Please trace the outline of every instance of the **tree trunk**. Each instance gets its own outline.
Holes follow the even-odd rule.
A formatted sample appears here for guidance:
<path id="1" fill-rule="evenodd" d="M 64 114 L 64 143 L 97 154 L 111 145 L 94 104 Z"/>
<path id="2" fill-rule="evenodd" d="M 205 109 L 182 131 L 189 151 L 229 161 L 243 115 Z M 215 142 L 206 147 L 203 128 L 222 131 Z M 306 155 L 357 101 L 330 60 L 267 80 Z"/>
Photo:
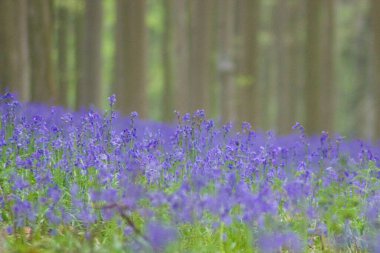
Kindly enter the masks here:
<path id="1" fill-rule="evenodd" d="M 0 1 L 0 23 L 4 25 L 0 25 L 0 88 L 1 88 L 0 92 L 2 93 L 9 89 L 10 81 L 9 72 L 9 67 L 10 51 L 8 47 L 10 43 L 9 41 L 10 37 L 9 33 L 13 30 L 12 28 L 13 20 L 9 14 L 13 12 L 13 7 L 12 0 L 6 1 Z"/>
<path id="2" fill-rule="evenodd" d="M 289 2 L 285 1 L 278 1 L 274 8 L 274 28 L 275 36 L 274 41 L 277 52 L 276 54 L 277 80 L 278 93 L 277 95 L 278 99 L 277 106 L 277 126 L 279 133 L 284 134 L 290 132 L 292 126 L 295 122 L 293 121 L 294 117 L 294 113 L 292 106 L 292 102 L 294 99 L 292 92 L 295 89 L 291 89 L 294 84 L 290 84 L 290 65 L 295 63 L 288 60 L 290 58 L 289 39 L 288 29 L 289 17 Z"/>
<path id="3" fill-rule="evenodd" d="M 29 33 L 31 70 L 32 100 L 38 102 L 52 103 L 56 101 L 57 94 L 55 81 L 52 55 L 53 43 L 53 0 L 35 0 L 33 1 L 27 1 L 29 6 L 28 11 Z"/>
<path id="4" fill-rule="evenodd" d="M 82 71 L 83 66 L 82 62 L 83 60 L 81 56 L 82 54 L 84 43 L 83 33 L 84 29 L 84 16 L 83 9 L 79 8 L 79 5 L 78 8 L 75 13 L 75 15 L 73 19 L 74 33 L 74 56 L 75 54 L 74 70 L 73 77 L 74 75 L 75 98 L 75 108 L 78 109 L 80 108 L 82 104 L 80 100 L 81 88 L 83 69 Z"/>
<path id="5" fill-rule="evenodd" d="M 373 43 L 372 41 L 373 48 L 373 62 L 374 66 L 373 73 L 373 79 L 372 88 L 374 96 L 373 95 L 374 101 L 375 119 L 374 136 L 376 139 L 380 139 L 380 15 L 379 17 L 380 9 L 380 1 L 376 0 L 372 0 L 372 4 L 371 9 L 372 9 L 373 29 Z"/>
<path id="6" fill-rule="evenodd" d="M 146 81 L 146 29 L 145 20 L 146 4 L 145 0 L 117 0 L 116 8 L 117 17 L 116 26 L 115 79 L 116 77 L 114 90 L 118 98 L 117 106 L 123 113 L 129 113 L 136 110 L 143 118 L 147 116 Z"/>
<path id="7" fill-rule="evenodd" d="M 173 118 L 174 112 L 173 83 L 173 46 L 173 16 L 174 10 L 173 8 L 175 0 L 162 0 L 163 4 L 164 13 L 163 18 L 163 24 L 165 28 L 163 33 L 162 46 L 162 52 L 163 74 L 162 107 L 162 119 L 165 121 L 171 121 Z"/>
<path id="8" fill-rule="evenodd" d="M 58 83 L 58 103 L 63 106 L 67 107 L 68 103 L 68 90 L 69 82 L 68 59 L 68 42 L 69 30 L 68 32 L 69 26 L 69 10 L 64 6 L 59 6 L 57 12 L 57 19 L 58 25 L 57 36 L 57 40 L 58 58 L 57 67 L 59 71 L 57 71 Z"/>
<path id="9" fill-rule="evenodd" d="M 240 31 L 241 49 L 238 57 L 239 65 L 238 63 L 237 84 L 237 114 L 239 122 L 245 121 L 253 123 L 255 127 L 259 127 L 262 125 L 260 105 L 260 100 L 257 65 L 258 45 L 257 37 L 259 26 L 259 0 L 240 0 L 238 3 L 240 16 L 238 22 L 241 32 Z"/>
<path id="10" fill-rule="evenodd" d="M 374 118 L 371 103 L 371 99 L 372 93 L 371 88 L 371 57 L 372 53 L 371 42 L 371 36 L 367 36 L 371 33 L 371 15 L 365 12 L 359 14 L 357 18 L 356 18 L 354 34 L 356 35 L 352 43 L 354 46 L 353 50 L 354 58 L 355 79 L 354 92 L 350 98 L 349 105 L 347 110 L 354 113 L 354 117 L 350 116 L 353 120 L 352 124 L 350 125 L 349 132 L 355 136 L 369 139 L 371 136 L 373 125 L 371 121 Z M 338 99 L 342 96 L 337 96 Z"/>
<path id="11" fill-rule="evenodd" d="M 218 69 L 218 73 L 220 85 L 220 93 L 219 100 L 221 117 L 223 122 L 234 121 L 236 120 L 236 101 L 234 73 L 235 68 L 234 47 L 235 43 L 234 38 L 235 18 L 236 10 L 236 3 L 229 0 L 221 0 L 219 3 L 218 17 L 219 25 L 219 42 Z"/>
<path id="12" fill-rule="evenodd" d="M 190 101 L 191 99 L 189 95 L 190 90 L 189 55 L 190 47 L 190 43 L 189 8 L 189 0 L 174 0 L 174 31 L 173 38 L 174 50 L 173 67 L 174 79 L 173 86 L 174 84 L 175 102 L 175 109 L 182 113 L 190 112 Z"/>
<path id="13" fill-rule="evenodd" d="M 30 73 L 28 39 L 28 33 L 27 6 L 28 2 L 20 0 L 4 0 L 0 2 L 0 16 L 1 21 L 0 36 L 0 80 L 2 87 L 1 91 L 6 88 L 9 88 L 11 92 L 16 93 L 21 101 L 28 101 L 30 98 Z"/>
<path id="14" fill-rule="evenodd" d="M 323 73 L 322 77 L 320 103 L 321 107 L 321 124 L 322 130 L 326 130 L 330 132 L 334 131 L 335 111 L 335 99 L 336 95 L 335 88 L 335 58 L 334 54 L 335 50 L 335 0 L 323 0 L 323 19 L 323 41 L 321 50 Z"/>
<path id="15" fill-rule="evenodd" d="M 306 77 L 304 93 L 305 105 L 305 131 L 310 134 L 315 134 L 322 131 L 320 122 L 321 118 L 320 104 L 321 88 L 321 80 L 320 76 L 321 72 L 320 45 L 321 36 L 320 29 L 320 18 L 322 1 L 307 0 L 306 13 L 307 17 L 306 50 Z"/>
<path id="16" fill-rule="evenodd" d="M 210 114 L 211 107 L 212 77 L 212 44 L 213 14 L 215 5 L 213 0 L 204 1 L 202 0 L 192 0 L 191 2 L 190 17 L 190 27 L 191 25 L 190 38 L 190 84 L 189 97 L 191 98 L 190 103 L 190 110 L 194 111 L 198 109 L 203 109 Z"/>
<path id="17" fill-rule="evenodd" d="M 77 107 L 93 105 L 97 107 L 101 107 L 102 101 L 101 95 L 102 73 L 101 57 L 102 35 L 102 0 L 86 0 L 85 8 L 84 27 L 84 34 L 83 43 L 80 54 L 82 67 L 81 65 L 80 71 L 82 71 L 77 92 Z"/>
<path id="18" fill-rule="evenodd" d="M 300 98 L 302 94 L 302 83 L 303 64 L 302 64 L 304 56 L 304 44 L 302 40 L 304 22 L 302 14 L 304 4 L 303 0 L 292 0 L 289 5 L 288 24 L 288 28 L 287 30 L 289 34 L 288 51 L 288 58 L 286 62 L 288 66 L 289 76 L 289 83 L 290 95 L 289 108 L 290 112 L 289 117 L 290 117 L 289 122 L 292 126 L 297 122 L 295 121 L 300 121 L 299 116 L 299 109 L 301 102 Z"/>
<path id="19" fill-rule="evenodd" d="M 7 36 L 6 35 L 6 29 L 8 26 L 6 18 L 5 20 L 6 4 L 5 6 L 6 1 L 0 1 L 0 23 L 4 24 L 0 26 L 0 95 L 4 92 L 6 84 L 6 73 L 5 68 L 7 64 L 6 63 L 6 52 L 7 54 L 5 39 L 6 41 Z"/>

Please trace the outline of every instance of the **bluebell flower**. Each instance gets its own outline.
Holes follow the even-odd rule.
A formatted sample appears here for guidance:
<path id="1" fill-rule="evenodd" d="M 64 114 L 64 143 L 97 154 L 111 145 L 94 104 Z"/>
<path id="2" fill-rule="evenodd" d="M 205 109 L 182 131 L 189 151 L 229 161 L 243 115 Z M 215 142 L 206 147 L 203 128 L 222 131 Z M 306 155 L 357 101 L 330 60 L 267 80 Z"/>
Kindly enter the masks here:
<path id="1" fill-rule="evenodd" d="M 161 252 L 165 250 L 166 246 L 177 238 L 177 233 L 175 229 L 161 224 L 156 222 L 150 222 L 147 226 L 146 231 L 147 229 L 147 236 L 152 247 L 155 252 Z"/>
<path id="2" fill-rule="evenodd" d="M 111 107 L 112 108 L 116 102 L 116 95 L 114 94 L 112 95 L 108 98 L 110 108 Z"/>

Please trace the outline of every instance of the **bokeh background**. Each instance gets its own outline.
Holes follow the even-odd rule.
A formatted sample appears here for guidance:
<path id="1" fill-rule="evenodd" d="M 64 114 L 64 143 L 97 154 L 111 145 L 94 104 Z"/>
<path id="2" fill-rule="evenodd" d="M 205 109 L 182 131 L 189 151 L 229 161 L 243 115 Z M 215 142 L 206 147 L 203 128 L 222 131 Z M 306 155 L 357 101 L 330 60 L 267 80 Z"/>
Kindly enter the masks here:
<path id="1" fill-rule="evenodd" d="M 172 111 L 191 112 L 199 108 L 205 109 L 208 116 L 222 122 L 233 121 L 237 122 L 250 121 L 256 129 L 272 129 L 281 134 L 289 133 L 296 120 L 302 123 L 308 133 L 319 133 L 324 130 L 362 138 L 380 138 L 380 1 L 376 0 L 23 0 L 0 0 L 0 89 L 16 92 L 22 101 L 41 102 L 77 109 L 93 105 L 100 108 L 106 108 L 108 95 L 117 94 L 117 109 L 126 114 L 137 110 L 142 118 L 166 121 L 172 121 L 175 115 Z"/>

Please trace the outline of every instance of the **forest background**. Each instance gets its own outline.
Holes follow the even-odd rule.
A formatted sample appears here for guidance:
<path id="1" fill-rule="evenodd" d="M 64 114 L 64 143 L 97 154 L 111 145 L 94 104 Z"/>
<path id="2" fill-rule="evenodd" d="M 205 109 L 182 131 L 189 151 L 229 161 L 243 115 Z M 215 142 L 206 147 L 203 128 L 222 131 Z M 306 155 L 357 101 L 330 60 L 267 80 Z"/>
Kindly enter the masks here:
<path id="1" fill-rule="evenodd" d="M 16 92 L 22 101 L 39 102 L 76 109 L 93 105 L 100 108 L 107 108 L 107 96 L 117 94 L 117 109 L 126 114 L 137 110 L 142 118 L 171 122 L 175 119 L 174 109 L 183 113 L 201 108 L 206 110 L 208 116 L 223 122 L 232 121 L 237 122 L 250 121 L 256 129 L 274 130 L 281 134 L 288 134 L 296 121 L 301 122 L 309 134 L 319 133 L 324 130 L 362 138 L 380 138 L 380 1 L 375 0 L 22 0 L 0 0 L 0 90 Z"/>

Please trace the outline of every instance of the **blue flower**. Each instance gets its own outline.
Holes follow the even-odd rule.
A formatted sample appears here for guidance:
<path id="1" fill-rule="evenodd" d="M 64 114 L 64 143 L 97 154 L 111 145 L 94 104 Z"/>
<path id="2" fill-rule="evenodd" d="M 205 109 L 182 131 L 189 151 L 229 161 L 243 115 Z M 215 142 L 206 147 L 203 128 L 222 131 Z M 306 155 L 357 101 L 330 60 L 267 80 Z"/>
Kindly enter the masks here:
<path id="1" fill-rule="evenodd" d="M 147 237 L 152 247 L 155 252 L 159 252 L 163 251 L 170 242 L 174 241 L 177 237 L 177 231 L 173 228 L 163 225 L 157 222 L 150 222 L 147 226 Z"/>
<path id="2" fill-rule="evenodd" d="M 109 106 L 112 108 L 116 102 L 116 95 L 115 94 L 111 95 L 109 98 L 108 96 Z"/>

